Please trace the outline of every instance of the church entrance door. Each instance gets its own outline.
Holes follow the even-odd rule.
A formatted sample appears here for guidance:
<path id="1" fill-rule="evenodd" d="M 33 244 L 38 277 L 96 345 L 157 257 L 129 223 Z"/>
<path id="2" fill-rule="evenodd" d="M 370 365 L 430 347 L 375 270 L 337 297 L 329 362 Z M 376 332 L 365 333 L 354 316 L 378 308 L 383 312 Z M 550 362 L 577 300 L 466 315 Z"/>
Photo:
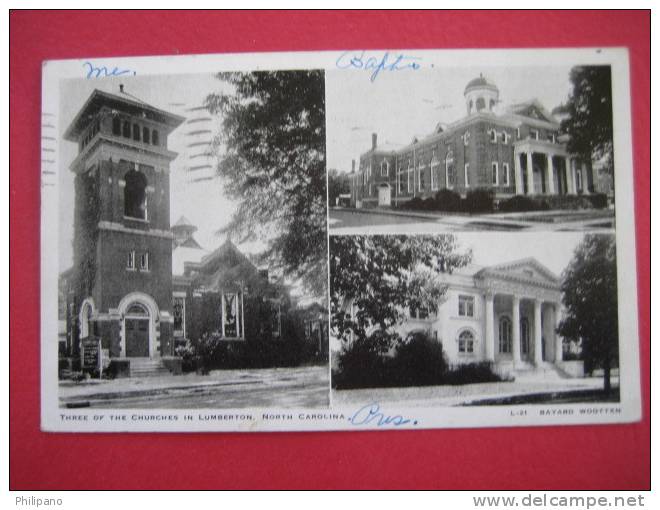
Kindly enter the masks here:
<path id="1" fill-rule="evenodd" d="M 125 320 L 126 342 L 126 357 L 149 357 L 149 318 L 128 318 Z"/>

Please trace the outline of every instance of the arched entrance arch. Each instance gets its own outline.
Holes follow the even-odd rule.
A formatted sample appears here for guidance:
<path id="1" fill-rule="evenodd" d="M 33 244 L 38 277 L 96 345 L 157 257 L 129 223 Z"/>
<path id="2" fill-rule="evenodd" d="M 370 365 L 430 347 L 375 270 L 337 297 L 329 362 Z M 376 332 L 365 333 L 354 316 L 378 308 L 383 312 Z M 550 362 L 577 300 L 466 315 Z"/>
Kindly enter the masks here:
<path id="1" fill-rule="evenodd" d="M 78 340 L 80 341 L 90 336 L 91 331 L 92 333 L 91 325 L 91 321 L 93 317 L 95 308 L 93 299 L 91 297 L 84 299 L 80 307 L 79 315 L 78 320 L 79 320 L 78 327 L 79 336 Z"/>
<path id="2" fill-rule="evenodd" d="M 383 183 L 378 186 L 378 205 L 382 207 L 387 207 L 391 206 L 391 189 L 389 184 Z"/>
<path id="3" fill-rule="evenodd" d="M 125 296 L 119 303 L 118 310 L 121 315 L 120 332 L 121 357 L 147 357 L 152 358 L 158 356 L 158 338 L 156 325 L 159 317 L 159 309 L 157 304 L 151 296 L 140 292 L 133 292 Z"/>

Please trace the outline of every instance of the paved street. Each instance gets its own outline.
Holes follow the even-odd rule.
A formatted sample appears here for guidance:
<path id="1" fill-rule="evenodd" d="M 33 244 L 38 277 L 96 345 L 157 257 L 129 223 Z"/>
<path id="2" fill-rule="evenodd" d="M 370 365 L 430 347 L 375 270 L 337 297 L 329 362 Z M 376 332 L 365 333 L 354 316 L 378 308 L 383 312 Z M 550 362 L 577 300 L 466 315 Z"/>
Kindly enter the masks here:
<path id="1" fill-rule="evenodd" d="M 327 367 L 316 366 L 310 367 L 238 370 L 216 370 L 205 376 L 190 374 L 186 375 L 121 379 L 109 381 L 91 381 L 80 383 L 60 382 L 60 403 L 61 407 L 128 408 L 142 409 L 153 408 L 164 409 L 278 407 L 285 408 L 304 407 L 308 408 L 327 407 L 329 400 L 329 376 Z"/>
<path id="2" fill-rule="evenodd" d="M 363 234 L 397 233 L 404 234 L 413 233 L 429 233 L 453 231 L 549 231 L 573 231 L 596 230 L 610 231 L 614 226 L 614 216 L 611 210 L 561 211 L 539 211 L 527 213 L 512 213 L 473 215 L 448 214 L 433 212 L 417 212 L 407 211 L 351 209 L 330 208 L 329 221 L 330 232 L 335 235 L 365 233 Z"/>

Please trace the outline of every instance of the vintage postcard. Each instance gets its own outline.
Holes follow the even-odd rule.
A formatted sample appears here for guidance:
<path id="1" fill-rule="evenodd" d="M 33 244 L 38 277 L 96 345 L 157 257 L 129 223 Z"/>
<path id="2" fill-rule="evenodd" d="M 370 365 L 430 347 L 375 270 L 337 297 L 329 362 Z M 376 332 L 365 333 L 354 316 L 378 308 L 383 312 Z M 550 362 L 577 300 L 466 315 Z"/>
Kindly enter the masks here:
<path id="1" fill-rule="evenodd" d="M 633 422 L 641 417 L 628 55 L 623 48 L 555 50 L 401 50 L 213 55 L 48 61 L 43 66 L 42 146 L 41 379 L 43 431 L 263 431 L 401 429 Z"/>

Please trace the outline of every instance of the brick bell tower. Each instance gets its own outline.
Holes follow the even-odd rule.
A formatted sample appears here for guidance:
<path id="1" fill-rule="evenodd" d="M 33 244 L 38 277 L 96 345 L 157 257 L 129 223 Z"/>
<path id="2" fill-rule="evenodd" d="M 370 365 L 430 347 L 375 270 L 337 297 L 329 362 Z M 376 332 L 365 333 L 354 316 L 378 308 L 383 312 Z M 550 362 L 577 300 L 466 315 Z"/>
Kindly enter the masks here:
<path id="1" fill-rule="evenodd" d="M 167 148 L 168 135 L 183 122 L 184 118 L 153 107 L 130 95 L 121 86 L 118 95 L 95 90 L 75 117 L 63 137 L 78 144 L 79 152 L 71 166 L 75 180 L 73 307 L 72 333 L 74 356 L 79 355 L 81 340 L 90 337 L 100 338 L 102 347 L 111 358 L 156 359 L 173 354 L 172 327 L 172 236 L 170 228 L 169 164 L 178 155 Z"/>

